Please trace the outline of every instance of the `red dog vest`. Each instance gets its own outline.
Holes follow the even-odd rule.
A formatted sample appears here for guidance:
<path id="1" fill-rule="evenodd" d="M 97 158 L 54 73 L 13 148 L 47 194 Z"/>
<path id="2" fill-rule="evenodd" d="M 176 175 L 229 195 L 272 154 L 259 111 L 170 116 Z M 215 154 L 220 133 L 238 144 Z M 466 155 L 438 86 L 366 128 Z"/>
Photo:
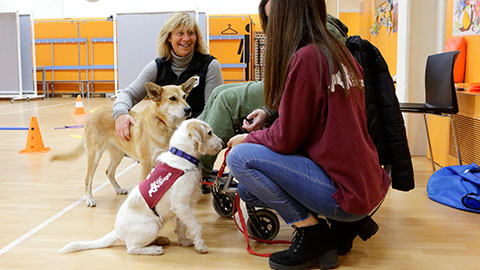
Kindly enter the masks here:
<path id="1" fill-rule="evenodd" d="M 140 192 L 144 199 L 148 203 L 149 208 L 154 209 L 154 208 L 158 202 L 166 192 L 181 175 L 183 175 L 184 171 L 171 167 L 164 163 L 161 162 L 152 170 L 144 181 L 140 183 L 139 188 Z"/>

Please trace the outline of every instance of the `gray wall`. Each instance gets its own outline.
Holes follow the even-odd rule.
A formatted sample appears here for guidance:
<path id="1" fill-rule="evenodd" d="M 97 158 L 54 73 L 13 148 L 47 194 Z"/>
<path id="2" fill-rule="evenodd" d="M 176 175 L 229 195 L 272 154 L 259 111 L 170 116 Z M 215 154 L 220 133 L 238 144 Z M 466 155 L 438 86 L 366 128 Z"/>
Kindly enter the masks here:
<path id="1" fill-rule="evenodd" d="M 15 12 L 6 12 L 4 13 L 0 13 L 0 81 L 0 95 L 20 93 L 19 68 L 17 28 L 17 16 Z"/>
<path id="2" fill-rule="evenodd" d="M 120 90 L 126 88 L 130 83 L 134 81 L 143 68 L 150 62 L 157 58 L 157 39 L 161 28 L 163 24 L 170 16 L 174 12 L 163 12 L 161 13 L 121 13 L 117 14 L 116 22 L 117 38 L 117 48 L 118 84 Z M 206 14 L 200 11 L 198 19 L 200 28 L 206 42 Z M 195 16 L 195 11 L 188 11 L 189 14 Z"/>
<path id="3" fill-rule="evenodd" d="M 25 15 L 21 14 L 19 18 L 20 27 L 21 59 L 22 81 L 23 94 L 29 94 L 33 93 L 34 88 L 33 79 L 33 70 L 32 47 L 32 38 L 31 19 L 31 15 Z"/>

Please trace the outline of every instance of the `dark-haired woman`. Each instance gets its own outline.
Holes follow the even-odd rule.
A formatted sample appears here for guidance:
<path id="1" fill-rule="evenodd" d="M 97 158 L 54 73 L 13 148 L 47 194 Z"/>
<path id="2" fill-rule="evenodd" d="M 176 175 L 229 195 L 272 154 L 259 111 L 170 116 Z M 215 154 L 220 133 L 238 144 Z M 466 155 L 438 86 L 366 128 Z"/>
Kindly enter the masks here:
<path id="1" fill-rule="evenodd" d="M 355 231 L 383 199 L 389 187 L 389 177 L 380 166 L 376 150 L 368 134 L 366 120 L 364 91 L 361 68 L 352 57 L 347 48 L 332 36 L 326 29 L 326 6 L 324 0 L 263 0 L 259 10 L 267 38 L 264 96 L 266 107 L 278 110 L 279 116 L 269 128 L 258 130 L 247 135 L 237 135 L 228 142 L 233 148 L 227 158 L 227 164 L 239 182 L 238 191 L 241 198 L 249 204 L 272 208 L 297 231 L 289 249 L 271 254 L 269 260 L 270 267 L 277 269 L 307 269 L 314 264 L 323 269 L 338 265 L 337 250 L 337 240 L 325 218 L 346 225 L 347 230 Z"/>

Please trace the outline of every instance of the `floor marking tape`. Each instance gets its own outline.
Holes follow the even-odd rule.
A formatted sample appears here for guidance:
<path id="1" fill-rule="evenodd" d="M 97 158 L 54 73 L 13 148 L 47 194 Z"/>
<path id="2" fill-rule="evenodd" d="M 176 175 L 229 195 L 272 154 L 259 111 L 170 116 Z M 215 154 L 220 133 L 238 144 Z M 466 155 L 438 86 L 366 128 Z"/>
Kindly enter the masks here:
<path id="1" fill-rule="evenodd" d="M 54 107 L 61 106 L 69 104 L 69 105 L 73 103 L 71 102 L 67 102 L 69 103 L 64 103 L 52 105 L 40 107 L 36 107 L 34 108 L 21 110 L 8 112 L 4 113 L 0 113 L 0 115 L 5 115 L 18 113 L 23 112 L 35 110 L 39 110 L 41 109 Z"/>
<path id="2" fill-rule="evenodd" d="M 85 195 L 55 214 L 28 232 L 19 237 L 1 249 L 0 250 L 0 256 L 4 254 L 14 247 L 30 237 L 66 213 L 85 200 Z M 125 169 L 117 174 L 116 179 L 122 175 L 139 163 L 135 162 L 129 166 Z M 110 181 L 106 181 L 100 186 L 93 190 L 93 194 L 100 190 L 107 185 Z"/>

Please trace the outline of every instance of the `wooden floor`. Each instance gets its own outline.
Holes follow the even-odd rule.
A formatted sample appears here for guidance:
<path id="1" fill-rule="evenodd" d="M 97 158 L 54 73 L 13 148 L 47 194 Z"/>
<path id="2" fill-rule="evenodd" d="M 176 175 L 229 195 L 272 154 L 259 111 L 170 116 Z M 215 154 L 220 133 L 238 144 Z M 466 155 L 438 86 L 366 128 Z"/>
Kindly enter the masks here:
<path id="1" fill-rule="evenodd" d="M 75 98 L 58 98 L 27 102 L 0 101 L 0 127 L 28 127 L 32 116 L 37 116 L 45 146 L 51 147 L 52 151 L 44 154 L 18 154 L 26 146 L 27 134 L 26 130 L 0 131 L 0 269 L 130 269 L 268 269 L 268 259 L 249 255 L 243 236 L 236 228 L 232 220 L 219 217 L 212 208 L 211 195 L 204 195 L 195 212 L 203 227 L 205 240 L 209 248 L 209 254 L 197 254 L 193 248 L 181 248 L 174 237 L 172 224 L 167 225 L 161 234 L 169 237 L 172 243 L 165 248 L 165 254 L 157 257 L 128 255 L 124 246 L 60 255 L 55 252 L 70 241 L 95 239 L 112 230 L 117 210 L 126 196 L 116 195 L 103 172 L 108 162 L 107 155 L 102 159 L 94 179 L 94 187 L 99 189 L 94 195 L 98 207 L 88 209 L 81 199 L 84 194 L 83 181 L 86 171 L 86 155 L 74 162 L 49 163 L 48 159 L 53 153 L 73 148 L 81 139 L 83 129 L 53 129 L 57 127 L 81 123 L 82 119 L 72 117 L 75 105 Z M 426 191 L 426 183 L 432 173 L 430 163 L 424 157 L 415 157 L 414 161 L 416 189 L 408 193 L 390 190 L 384 203 L 374 217 L 380 225 L 380 231 L 366 243 L 356 238 L 353 250 L 348 255 L 340 257 L 340 269 L 480 269 L 480 215 L 453 209 L 429 200 Z M 117 171 L 120 184 L 129 190 L 138 183 L 139 166 L 126 157 Z M 83 99 L 87 113 L 101 106 L 111 106 L 113 102 L 106 98 Z M 253 248 L 261 252 L 273 252 L 286 247 L 281 245 L 268 245 L 253 243 Z M 292 229 L 283 224 L 278 239 L 291 239 Z M 138 109 L 145 105 L 145 100 Z"/>

